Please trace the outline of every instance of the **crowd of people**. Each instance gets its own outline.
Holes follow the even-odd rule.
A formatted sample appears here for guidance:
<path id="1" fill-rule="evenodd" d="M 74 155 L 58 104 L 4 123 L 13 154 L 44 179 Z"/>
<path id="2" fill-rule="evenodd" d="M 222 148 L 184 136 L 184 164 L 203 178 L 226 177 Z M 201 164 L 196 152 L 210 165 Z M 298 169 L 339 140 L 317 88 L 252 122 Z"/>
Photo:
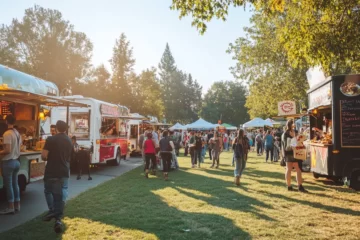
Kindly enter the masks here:
<path id="1" fill-rule="evenodd" d="M 284 161 L 286 166 L 285 177 L 288 190 L 293 191 L 291 183 L 291 170 L 296 169 L 298 190 L 302 192 L 307 192 L 302 185 L 301 161 L 293 158 L 293 149 L 290 144 L 292 139 L 298 134 L 294 127 L 294 121 L 289 119 L 283 133 L 280 129 L 263 131 L 264 129 L 248 132 L 242 129 L 232 132 L 206 131 L 208 132 L 194 131 L 187 133 L 165 130 L 157 132 L 150 126 L 140 137 L 139 142 L 145 165 L 144 169 L 146 179 L 150 173 L 156 175 L 159 163 L 162 167 L 164 180 L 168 180 L 171 169 L 179 169 L 177 158 L 181 147 L 185 147 L 185 156 L 190 155 L 192 168 L 201 167 L 207 153 L 212 164 L 209 168 L 219 168 L 221 152 L 232 151 L 233 155 L 234 175 L 234 184 L 240 185 L 241 177 L 246 166 L 249 151 L 255 148 L 259 157 L 266 151 L 265 161 L 279 161 Z M 70 162 L 74 155 L 83 159 L 78 163 L 85 165 L 89 163 L 89 155 L 82 156 L 75 137 L 71 139 L 66 133 L 68 126 L 64 121 L 58 121 L 55 126 L 51 126 L 52 137 L 47 138 L 41 155 L 42 159 L 47 162 L 44 177 L 44 192 L 49 211 L 43 218 L 44 222 L 55 219 L 54 230 L 59 233 L 63 230 L 62 218 L 68 193 L 68 185 L 70 174 Z M 21 136 L 14 127 L 16 119 L 11 114 L 5 118 L 9 129 L 4 133 L 3 140 L 4 149 L 0 151 L 2 167 L 2 174 L 7 193 L 8 207 L 0 212 L 0 214 L 13 214 L 20 211 L 20 192 L 17 177 L 20 166 L 19 160 L 20 154 Z M 81 169 L 77 179 L 81 179 Z M 90 171 L 87 179 L 91 181 Z"/>

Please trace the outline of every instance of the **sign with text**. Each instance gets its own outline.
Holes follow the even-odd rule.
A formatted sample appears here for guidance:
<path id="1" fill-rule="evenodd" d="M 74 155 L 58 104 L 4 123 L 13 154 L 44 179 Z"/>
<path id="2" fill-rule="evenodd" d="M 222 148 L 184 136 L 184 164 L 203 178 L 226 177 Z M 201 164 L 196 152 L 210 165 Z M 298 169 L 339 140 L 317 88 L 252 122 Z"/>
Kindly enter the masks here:
<path id="1" fill-rule="evenodd" d="M 330 83 L 328 83 L 323 86 L 317 89 L 310 93 L 309 94 L 309 109 L 313 109 L 322 106 L 327 106 L 331 104 L 331 88 Z"/>
<path id="2" fill-rule="evenodd" d="M 278 103 L 278 114 L 279 116 L 288 115 L 292 115 L 296 114 L 296 105 L 294 101 L 282 101 Z"/>
<path id="3" fill-rule="evenodd" d="M 341 132 L 341 146 L 347 148 L 360 148 L 360 100 L 354 100 L 340 100 L 340 110 Z"/>
<path id="4" fill-rule="evenodd" d="M 100 107 L 100 111 L 102 115 L 106 115 L 114 117 L 118 117 L 120 116 L 119 109 L 117 106 L 112 106 L 104 104 L 101 104 Z"/>

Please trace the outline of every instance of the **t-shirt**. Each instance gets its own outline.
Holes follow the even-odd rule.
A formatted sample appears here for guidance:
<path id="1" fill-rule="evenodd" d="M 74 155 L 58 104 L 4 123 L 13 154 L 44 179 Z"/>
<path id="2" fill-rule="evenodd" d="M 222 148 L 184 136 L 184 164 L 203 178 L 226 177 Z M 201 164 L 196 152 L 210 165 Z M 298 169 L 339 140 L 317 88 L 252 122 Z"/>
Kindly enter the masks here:
<path id="1" fill-rule="evenodd" d="M 265 140 L 265 146 L 272 147 L 273 147 L 274 139 L 272 135 L 266 135 Z"/>
<path id="2" fill-rule="evenodd" d="M 195 147 L 197 150 L 201 150 L 202 148 L 202 138 L 198 136 L 195 136 Z"/>
<path id="3" fill-rule="evenodd" d="M 45 145 L 43 149 L 49 151 L 48 156 L 47 162 L 45 170 L 44 179 L 55 178 L 69 178 L 70 164 L 70 160 L 73 147 L 70 139 L 67 135 L 63 133 L 59 133 L 51 137 L 47 137 Z"/>
<path id="4" fill-rule="evenodd" d="M 10 153 L 6 155 L 2 158 L 3 161 L 7 160 L 18 159 L 20 156 L 20 147 L 22 140 L 21 142 L 21 137 L 18 131 L 14 129 L 8 129 L 3 135 L 3 144 L 9 144 L 10 146 Z"/>

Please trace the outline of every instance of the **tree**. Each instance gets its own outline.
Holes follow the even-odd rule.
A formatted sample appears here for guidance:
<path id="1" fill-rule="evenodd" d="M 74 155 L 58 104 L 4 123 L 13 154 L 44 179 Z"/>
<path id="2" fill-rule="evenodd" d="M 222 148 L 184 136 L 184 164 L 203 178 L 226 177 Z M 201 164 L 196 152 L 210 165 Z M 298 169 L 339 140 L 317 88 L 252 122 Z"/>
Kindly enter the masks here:
<path id="1" fill-rule="evenodd" d="M 135 59 L 133 57 L 133 49 L 130 45 L 130 41 L 128 41 L 126 36 L 123 32 L 118 40 L 117 38 L 113 50 L 113 55 L 110 61 L 112 68 L 113 73 L 112 77 L 111 86 L 111 97 L 114 102 L 117 103 L 131 107 L 133 98 L 130 94 L 129 79 L 130 74 L 133 72 L 133 67 L 135 63 Z"/>
<path id="2" fill-rule="evenodd" d="M 105 64 L 100 64 L 97 68 L 93 69 L 91 73 L 89 73 L 89 77 L 83 83 L 82 87 L 79 91 L 79 94 L 90 97 L 105 101 L 110 101 L 111 103 L 111 98 L 110 100 L 109 95 L 110 90 L 109 86 L 111 82 L 110 76 L 111 76 L 109 72 L 104 65 Z"/>
<path id="3" fill-rule="evenodd" d="M 280 42 L 275 41 L 276 27 L 272 22 L 268 22 L 261 14 L 255 14 L 251 19 L 252 27 L 244 29 L 247 34 L 247 38 L 240 38 L 236 40 L 235 44 L 231 44 L 228 52 L 233 54 L 233 59 L 238 61 L 236 65 L 232 70 L 235 77 L 241 80 L 245 80 L 249 85 L 249 94 L 246 101 L 246 106 L 249 110 L 250 117 L 269 117 L 277 115 L 277 102 L 284 100 L 294 100 L 297 102 L 306 103 L 306 91 L 308 88 L 308 84 L 306 80 L 306 71 L 307 67 L 299 68 L 301 67 L 294 68 L 289 63 L 286 51 Z"/>
<path id="4" fill-rule="evenodd" d="M 186 16 L 191 15 L 193 19 L 192 26 L 195 26 L 202 34 L 206 32 L 207 27 L 206 22 L 209 22 L 215 17 L 224 21 L 225 21 L 228 14 L 228 10 L 230 6 L 239 7 L 243 6 L 244 7 L 248 4 L 253 4 L 258 9 L 262 9 L 266 12 L 281 11 L 285 8 L 285 0 L 267 1 L 269 0 L 205 0 L 201 1 L 195 0 L 172 0 L 172 4 L 170 8 L 174 10 L 180 11 L 180 19 Z"/>
<path id="5" fill-rule="evenodd" d="M 131 79 L 131 83 L 132 93 L 133 94 L 135 103 L 131 109 L 131 111 L 140 113 L 146 116 L 148 115 L 152 116 L 156 116 L 158 118 L 162 117 L 164 109 L 164 105 L 161 96 L 161 87 L 156 77 L 156 69 L 154 68 L 144 70 L 139 76 L 132 75 Z"/>
<path id="6" fill-rule="evenodd" d="M 247 109 L 244 107 L 246 98 L 247 91 L 243 84 L 239 82 L 231 81 L 222 81 L 220 82 L 215 82 L 210 88 L 204 97 L 200 115 L 203 118 L 210 122 L 214 123 L 221 119 L 223 123 L 224 122 L 238 126 L 248 121 L 249 117 L 247 113 Z"/>
<path id="7" fill-rule="evenodd" d="M 65 88 L 71 88 L 75 93 L 79 88 L 79 81 L 87 72 L 90 66 L 90 62 L 93 45 L 84 33 L 75 31 L 74 26 L 62 18 L 62 14 L 58 10 L 46 9 L 36 5 L 34 7 L 25 10 L 25 14 L 22 20 L 13 19 L 11 25 L 2 27 L 0 37 L 1 38 L 0 49 L 1 53 L 5 55 L 5 60 L 1 59 L 3 63 L 38 77 L 54 82 L 61 90 Z"/>
<path id="8" fill-rule="evenodd" d="M 360 44 L 357 40 L 360 36 L 360 26 L 358 23 L 360 19 L 359 0 L 345 0 L 341 1 L 333 0 L 324 1 L 314 0 L 295 0 L 291 1 L 279 0 L 270 1 L 266 0 L 208 0 L 204 1 L 188 0 L 173 0 L 171 9 L 180 11 L 180 18 L 191 14 L 193 20 L 192 25 L 197 27 L 202 34 L 206 31 L 206 23 L 215 18 L 225 21 L 228 14 L 228 10 L 230 6 L 239 7 L 248 4 L 253 4 L 256 13 L 260 14 L 264 18 L 276 26 L 274 42 L 280 42 L 283 46 L 289 62 L 292 67 L 298 67 L 302 68 L 306 67 L 321 66 L 327 75 L 331 75 L 358 72 L 360 69 Z"/>

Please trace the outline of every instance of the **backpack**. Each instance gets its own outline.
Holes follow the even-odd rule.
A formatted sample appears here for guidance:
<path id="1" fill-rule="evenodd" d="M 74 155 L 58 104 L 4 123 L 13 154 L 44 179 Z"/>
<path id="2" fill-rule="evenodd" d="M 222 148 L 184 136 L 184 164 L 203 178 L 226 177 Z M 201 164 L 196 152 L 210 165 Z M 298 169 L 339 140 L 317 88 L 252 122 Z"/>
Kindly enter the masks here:
<path id="1" fill-rule="evenodd" d="M 262 141 L 261 136 L 259 135 L 257 135 L 255 139 L 257 143 L 261 143 Z"/>

